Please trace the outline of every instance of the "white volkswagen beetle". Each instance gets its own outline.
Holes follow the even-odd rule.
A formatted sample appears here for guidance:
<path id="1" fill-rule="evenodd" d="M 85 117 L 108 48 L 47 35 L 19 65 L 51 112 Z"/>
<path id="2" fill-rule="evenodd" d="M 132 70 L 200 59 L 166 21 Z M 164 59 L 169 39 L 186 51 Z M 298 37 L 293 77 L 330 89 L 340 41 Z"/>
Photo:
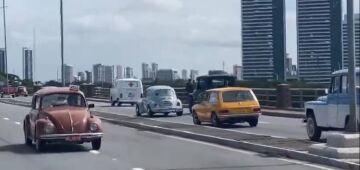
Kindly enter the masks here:
<path id="1" fill-rule="evenodd" d="M 147 113 L 149 117 L 151 117 L 156 113 L 162 113 L 166 116 L 170 113 L 176 113 L 177 116 L 182 116 L 183 112 L 183 108 L 182 103 L 177 97 L 175 91 L 172 87 L 168 86 L 153 86 L 146 89 L 145 96 L 140 102 L 136 104 L 136 115 L 140 117 L 143 113 Z"/>

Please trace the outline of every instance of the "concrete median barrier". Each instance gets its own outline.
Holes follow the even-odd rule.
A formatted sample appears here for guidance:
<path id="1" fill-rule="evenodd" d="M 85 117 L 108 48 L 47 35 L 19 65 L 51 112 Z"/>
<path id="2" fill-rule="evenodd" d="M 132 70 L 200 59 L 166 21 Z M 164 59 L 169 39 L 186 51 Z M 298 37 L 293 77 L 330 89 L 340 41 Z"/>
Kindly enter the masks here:
<path id="1" fill-rule="evenodd" d="M 330 158 L 309 153 L 308 150 L 309 146 L 315 143 L 307 140 L 295 139 L 286 139 L 273 137 L 264 135 L 248 134 L 240 132 L 228 131 L 217 128 L 210 128 L 206 126 L 200 126 L 158 121 L 140 117 L 134 117 L 128 116 L 105 112 L 92 111 L 93 114 L 98 116 L 103 120 L 107 122 L 124 126 L 158 133 L 186 138 L 220 145 L 234 148 L 252 151 L 276 157 L 282 157 L 331 166 L 347 169 L 355 170 L 359 170 L 359 164 L 339 159 Z M 31 103 L 0 100 L 1 102 L 29 107 Z"/>

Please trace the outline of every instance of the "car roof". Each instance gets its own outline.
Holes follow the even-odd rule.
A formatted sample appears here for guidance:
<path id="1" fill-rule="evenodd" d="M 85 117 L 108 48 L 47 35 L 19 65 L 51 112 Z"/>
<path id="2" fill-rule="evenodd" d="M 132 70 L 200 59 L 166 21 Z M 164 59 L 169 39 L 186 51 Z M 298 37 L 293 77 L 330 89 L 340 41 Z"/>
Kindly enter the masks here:
<path id="1" fill-rule="evenodd" d="M 149 90 L 155 90 L 164 89 L 168 89 L 173 90 L 173 88 L 169 86 L 161 85 L 157 85 L 159 86 L 153 86 L 146 88 Z"/>
<path id="2" fill-rule="evenodd" d="M 63 93 L 74 93 L 83 95 L 83 93 L 79 90 L 70 90 L 70 87 L 56 87 L 50 86 L 48 87 L 44 87 L 36 92 L 35 95 L 40 96 L 42 96 L 50 94 Z"/>
<path id="3" fill-rule="evenodd" d="M 348 73 L 348 69 L 341 69 L 343 70 L 339 70 L 332 73 L 332 75 L 333 75 L 347 74 Z M 360 68 L 358 67 L 355 69 L 356 73 L 359 73 L 360 72 Z"/>
<path id="4" fill-rule="evenodd" d="M 244 92 L 244 90 L 248 91 L 252 90 L 250 88 L 242 87 L 226 87 L 222 88 L 219 88 L 207 90 L 207 91 L 211 92 L 216 91 L 216 92 L 229 91 L 239 91 L 243 90 Z"/>

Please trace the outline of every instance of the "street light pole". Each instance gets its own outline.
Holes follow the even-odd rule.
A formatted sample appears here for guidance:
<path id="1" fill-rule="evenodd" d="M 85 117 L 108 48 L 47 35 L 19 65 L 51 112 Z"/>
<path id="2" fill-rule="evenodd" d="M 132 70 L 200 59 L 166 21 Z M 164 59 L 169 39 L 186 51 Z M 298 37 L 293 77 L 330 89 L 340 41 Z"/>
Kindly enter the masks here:
<path id="1" fill-rule="evenodd" d="M 9 82 L 8 67 L 7 51 L 7 44 L 6 23 L 6 14 L 5 10 L 6 8 L 5 4 L 5 0 L 3 0 L 3 18 L 4 34 L 4 47 L 5 51 L 4 49 L 5 66 L 6 75 L 7 87 L 7 92 L 9 95 Z"/>
<path id="2" fill-rule="evenodd" d="M 61 38 L 61 80 L 62 86 L 65 86 L 64 73 L 64 47 L 63 26 L 63 0 L 60 0 L 60 22 Z"/>
<path id="3" fill-rule="evenodd" d="M 350 109 L 349 128 L 348 130 L 351 132 L 357 132 L 359 131 L 358 126 L 359 114 L 358 116 L 357 108 L 356 103 L 357 105 L 356 90 L 356 74 L 355 69 L 356 65 L 355 58 L 355 50 L 354 45 L 355 47 L 354 30 L 354 15 L 353 0 L 347 0 L 347 24 L 348 40 L 349 58 L 349 70 L 348 68 L 349 76 L 348 80 L 349 82 L 350 106 L 349 105 Z"/>

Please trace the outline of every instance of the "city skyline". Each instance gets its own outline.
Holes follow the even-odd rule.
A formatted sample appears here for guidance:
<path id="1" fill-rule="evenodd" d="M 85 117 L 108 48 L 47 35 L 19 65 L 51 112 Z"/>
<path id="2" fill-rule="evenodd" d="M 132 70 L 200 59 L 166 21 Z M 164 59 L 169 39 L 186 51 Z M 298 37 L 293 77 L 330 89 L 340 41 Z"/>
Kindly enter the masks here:
<path id="1" fill-rule="evenodd" d="M 122 65 L 128 65 L 134 68 L 134 73 L 137 77 L 141 77 L 141 69 L 137 66 L 142 63 L 133 60 L 137 59 L 145 62 L 157 61 L 161 65 L 171 64 L 170 68 L 174 68 L 180 70 L 184 68 L 188 69 L 196 68 L 204 75 L 208 69 L 222 69 L 222 61 L 225 60 L 226 66 L 225 70 L 231 72 L 233 64 L 241 65 L 241 36 L 239 32 L 241 22 L 240 13 L 240 1 L 232 0 L 220 3 L 209 0 L 206 7 L 195 11 L 191 9 L 200 9 L 204 1 L 191 1 L 173 0 L 179 3 L 171 3 L 164 4 L 160 3 L 156 4 L 151 1 L 147 4 L 126 0 L 121 2 L 110 0 L 112 3 L 103 3 L 95 1 L 91 4 L 79 4 L 82 2 L 69 2 L 65 3 L 65 28 L 65 63 L 73 65 L 76 71 L 89 70 L 94 63 L 112 64 L 116 58 L 115 63 L 127 62 Z M 43 15 L 44 11 L 38 11 L 30 10 L 33 4 L 47 6 L 50 12 L 58 10 L 58 4 L 54 2 L 46 2 L 37 0 L 30 2 L 23 0 L 14 0 L 6 4 L 12 8 L 8 11 L 9 43 L 8 55 L 9 61 L 9 72 L 21 75 L 21 53 L 18 49 L 25 45 L 28 46 L 33 43 L 33 28 L 37 29 L 37 53 L 35 67 L 39 68 L 36 78 L 43 81 L 55 79 L 60 59 L 59 54 L 58 17 L 56 12 L 47 13 Z M 293 33 L 296 29 L 296 0 L 286 0 L 287 51 L 293 58 L 295 62 L 297 57 L 296 37 Z M 153 15 L 161 19 L 154 21 L 156 24 L 149 25 L 140 18 L 149 14 Z M 98 25 L 93 24 L 97 21 L 101 21 L 107 25 L 114 25 L 113 29 L 107 30 L 106 34 L 99 32 L 102 28 Z M 127 42 L 134 42 L 133 37 L 143 38 L 141 45 L 134 43 L 125 44 L 112 35 L 119 35 Z M 163 28 L 169 28 L 181 31 L 181 37 L 177 37 Z M 26 15 L 26 19 L 21 19 L 16 12 L 20 10 Z M 118 14 L 116 6 L 121 6 L 127 12 Z M 84 9 L 93 8 L 99 16 L 93 15 Z M 172 25 L 174 19 L 179 20 L 180 25 Z M 359 1 L 355 1 L 356 12 L 358 11 Z M 152 30 L 152 35 L 144 34 L 147 30 Z M 42 19 L 48 21 L 46 25 L 41 24 Z M 191 39 L 181 39 L 189 34 Z M 206 65 L 198 65 L 203 61 L 207 61 Z M 149 29 L 140 29 L 139 24 Z M 95 37 L 93 32 L 104 37 Z M 88 41 L 84 41 L 84 37 L 89 37 Z M 76 35 L 79 31 L 84 32 L 80 35 Z M 81 6 L 77 10 L 73 6 Z M 147 10 L 141 10 L 145 5 Z M 214 8 L 220 11 L 214 13 Z M 134 53 L 127 53 L 130 49 Z M 191 58 L 194 62 L 188 62 Z M 135 10 L 138 15 L 134 16 Z M 106 5 L 113 3 L 117 5 Z M 93 48 L 98 50 L 88 50 Z M 87 61 L 84 63 L 78 61 Z"/>

